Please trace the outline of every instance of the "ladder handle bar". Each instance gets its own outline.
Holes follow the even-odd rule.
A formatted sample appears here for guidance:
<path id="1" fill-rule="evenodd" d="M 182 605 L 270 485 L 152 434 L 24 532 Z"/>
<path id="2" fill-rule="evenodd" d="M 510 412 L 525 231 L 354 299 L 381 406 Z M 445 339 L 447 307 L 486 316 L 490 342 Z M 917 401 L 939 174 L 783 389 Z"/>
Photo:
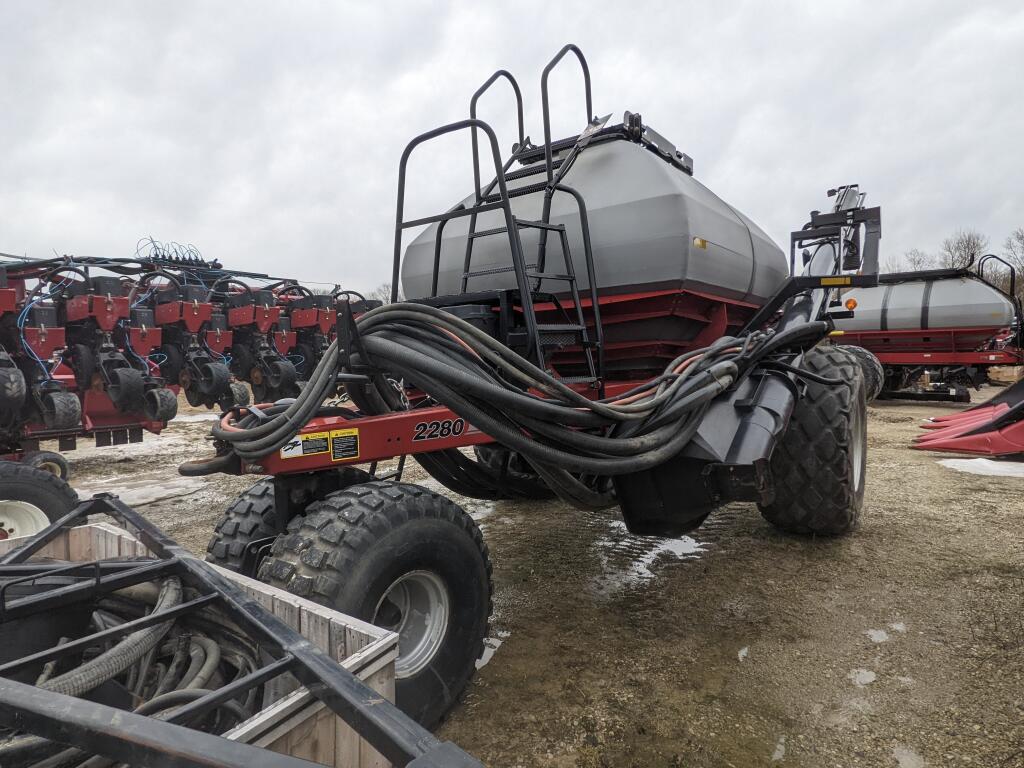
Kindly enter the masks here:
<path id="1" fill-rule="evenodd" d="M 1010 275 L 1010 290 L 1009 292 L 1011 296 L 1016 296 L 1016 270 L 1009 262 L 995 254 L 986 254 L 979 260 L 977 270 L 978 276 L 984 279 L 984 268 L 986 263 L 990 260 L 995 260 L 1001 263 L 1009 269 Z"/>
<path id="2" fill-rule="evenodd" d="M 510 84 L 513 90 L 517 107 L 518 133 L 518 145 L 521 149 L 525 142 L 523 101 L 520 88 L 514 76 L 506 70 L 500 69 L 491 75 L 488 79 L 473 95 L 470 101 L 470 119 L 477 119 L 476 105 L 479 99 L 498 79 L 505 78 Z M 471 134 L 473 157 L 475 188 L 478 201 L 481 195 L 480 190 L 477 132 L 474 127 Z"/>
<path id="3" fill-rule="evenodd" d="M 567 44 L 559 52 L 547 65 L 543 71 L 541 81 L 543 120 L 545 147 L 545 158 L 548 180 L 549 184 L 553 179 L 551 140 L 550 114 L 547 83 L 549 74 L 565 55 L 571 51 L 575 54 L 581 66 L 584 80 L 586 107 L 586 124 L 589 125 L 593 119 L 593 114 L 590 73 L 585 57 L 577 46 L 573 44 Z"/>
<path id="4" fill-rule="evenodd" d="M 496 175 L 498 182 L 499 192 L 515 264 L 522 268 L 522 255 L 519 245 L 519 238 L 511 210 L 496 136 L 492 128 L 482 120 L 470 118 L 445 125 L 417 136 L 406 146 L 400 161 L 397 199 L 393 270 L 392 275 L 392 303 L 397 302 L 400 275 L 402 235 L 404 221 L 404 202 L 407 167 L 408 161 L 414 149 L 421 144 L 447 134 L 467 129 L 479 129 L 485 133 L 489 142 Z M 521 269 L 517 269 L 517 277 L 521 277 L 521 284 L 525 285 L 525 275 L 518 275 Z"/>

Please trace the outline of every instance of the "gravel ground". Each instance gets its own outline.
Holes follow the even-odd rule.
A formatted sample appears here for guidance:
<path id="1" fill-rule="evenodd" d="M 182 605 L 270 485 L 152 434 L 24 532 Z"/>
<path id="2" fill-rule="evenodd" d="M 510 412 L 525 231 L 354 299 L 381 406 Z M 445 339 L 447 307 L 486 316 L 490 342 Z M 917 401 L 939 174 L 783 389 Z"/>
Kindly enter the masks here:
<path id="1" fill-rule="evenodd" d="M 748 505 L 730 505 L 712 516 L 692 539 L 666 540 L 629 536 L 615 514 L 573 512 L 556 503 L 501 503 L 460 500 L 481 524 L 495 563 L 496 608 L 486 662 L 440 733 L 493 766 L 784 766 L 823 767 L 1024 766 L 1024 478 L 971 475 L 937 463 L 938 456 L 907 449 L 921 418 L 963 406 L 885 402 L 870 407 L 867 500 L 860 530 L 840 540 L 806 540 L 777 533 Z M 218 513 L 254 478 L 179 478 L 174 468 L 182 460 L 203 454 L 209 422 L 196 414 L 138 445 L 70 453 L 74 485 L 81 491 L 115 490 L 195 552 L 203 552 Z M 415 468 L 405 479 L 425 482 Z"/>

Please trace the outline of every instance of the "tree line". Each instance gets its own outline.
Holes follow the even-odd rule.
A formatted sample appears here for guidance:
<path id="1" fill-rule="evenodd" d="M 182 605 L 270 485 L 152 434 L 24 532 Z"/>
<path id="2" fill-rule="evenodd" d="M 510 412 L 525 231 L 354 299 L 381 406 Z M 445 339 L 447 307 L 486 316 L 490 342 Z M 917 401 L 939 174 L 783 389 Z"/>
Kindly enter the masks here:
<path id="1" fill-rule="evenodd" d="M 901 255 L 891 255 L 882 260 L 881 271 L 887 273 L 925 270 L 942 268 L 969 269 L 976 270 L 981 257 L 991 252 L 1001 257 L 1016 270 L 1018 277 L 1016 292 L 1019 298 L 1024 299 L 1024 227 L 1019 227 L 1006 237 L 1001 248 L 992 248 L 988 237 L 974 229 L 961 229 L 944 239 L 938 253 L 929 253 L 919 249 L 912 249 Z M 1002 264 L 991 260 L 985 267 L 985 278 L 1008 293 L 1010 286 L 1010 271 Z"/>

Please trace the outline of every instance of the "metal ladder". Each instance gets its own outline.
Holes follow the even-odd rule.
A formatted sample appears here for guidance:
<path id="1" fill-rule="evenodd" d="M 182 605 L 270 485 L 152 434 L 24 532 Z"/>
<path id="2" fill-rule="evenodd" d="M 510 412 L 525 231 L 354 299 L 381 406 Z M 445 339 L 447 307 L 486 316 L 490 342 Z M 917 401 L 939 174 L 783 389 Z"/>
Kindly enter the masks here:
<path id="1" fill-rule="evenodd" d="M 585 203 L 581 195 L 562 181 L 580 153 L 608 120 L 593 118 L 589 70 L 584 57 L 576 46 L 571 44 L 564 47 L 544 69 L 541 82 L 545 144 L 545 165 L 510 171 L 509 167 L 526 151 L 535 149 L 524 135 L 521 91 L 514 77 L 505 70 L 497 70 L 474 94 L 470 103 L 470 121 L 476 121 L 476 106 L 480 97 L 500 78 L 508 79 L 516 98 L 519 134 L 511 155 L 485 189 L 481 190 L 476 127 L 471 128 L 474 175 L 474 205 L 467 209 L 470 218 L 460 292 L 468 294 L 470 278 L 515 272 L 529 338 L 529 346 L 541 368 L 547 368 L 547 350 L 568 346 L 580 346 L 586 362 L 586 375 L 564 378 L 569 383 L 585 383 L 600 388 L 603 374 L 603 336 Z M 587 119 L 587 127 L 562 159 L 553 158 L 547 81 L 550 72 L 570 50 L 579 58 L 584 77 Z M 550 223 L 551 203 L 556 191 L 572 196 L 579 209 L 594 326 L 593 332 L 587 327 L 565 225 Z M 486 206 L 541 192 L 545 194 L 541 220 L 521 219 L 513 215 L 505 226 L 477 231 L 477 214 Z M 473 245 L 477 239 L 505 234 L 520 246 L 511 248 L 512 262 L 510 266 L 472 270 Z M 548 233 L 557 233 L 563 259 L 563 269 L 559 273 L 546 268 Z M 540 230 L 536 260 L 532 263 L 524 263 L 520 233 L 524 229 Z M 564 323 L 537 323 L 535 306 L 538 298 L 545 298 L 563 315 Z M 570 307 L 566 308 L 554 293 L 540 291 L 545 280 L 562 283 L 570 298 Z M 545 174 L 545 180 L 509 190 L 506 183 L 541 174 Z M 435 296 L 442 225 L 438 227 L 433 292 Z"/>

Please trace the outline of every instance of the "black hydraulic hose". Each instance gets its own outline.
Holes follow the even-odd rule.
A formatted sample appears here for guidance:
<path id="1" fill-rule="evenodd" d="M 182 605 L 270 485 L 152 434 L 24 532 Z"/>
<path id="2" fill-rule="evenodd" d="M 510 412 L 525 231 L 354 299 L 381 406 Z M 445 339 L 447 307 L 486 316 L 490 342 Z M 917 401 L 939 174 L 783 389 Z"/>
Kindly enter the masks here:
<path id="1" fill-rule="evenodd" d="M 191 642 L 190 634 L 180 634 L 176 641 L 172 659 L 162 679 L 155 690 L 153 696 L 158 696 L 175 688 L 181 678 L 182 668 L 185 664 L 185 659 L 189 657 L 189 649 Z"/>
<path id="2" fill-rule="evenodd" d="M 124 671 L 137 662 L 155 645 L 160 641 L 173 624 L 173 620 L 134 631 L 105 652 L 76 668 L 45 682 L 39 688 L 72 696 L 80 696 Z M 176 577 L 169 577 L 164 581 L 154 610 L 159 611 L 171 608 L 179 604 L 182 598 L 181 581 Z"/>
<path id="3" fill-rule="evenodd" d="M 183 677 L 182 684 L 183 689 L 195 689 L 204 688 L 214 674 L 221 660 L 221 651 L 219 645 L 212 639 L 197 635 L 192 637 L 192 642 L 202 648 L 205 658 L 204 662 L 193 677 L 186 681 Z"/>

